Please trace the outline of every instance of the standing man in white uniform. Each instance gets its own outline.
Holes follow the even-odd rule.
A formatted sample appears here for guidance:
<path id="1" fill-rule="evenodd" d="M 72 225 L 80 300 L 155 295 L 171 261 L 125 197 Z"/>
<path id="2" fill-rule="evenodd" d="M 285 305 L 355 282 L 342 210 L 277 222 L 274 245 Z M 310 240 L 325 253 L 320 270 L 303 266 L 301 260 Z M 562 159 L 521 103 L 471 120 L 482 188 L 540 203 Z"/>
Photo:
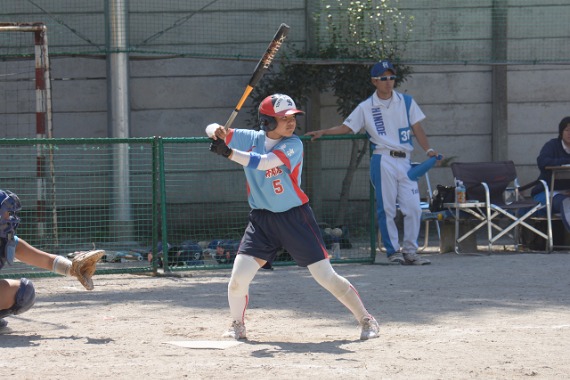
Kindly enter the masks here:
<path id="1" fill-rule="evenodd" d="M 438 152 L 431 148 L 427 137 L 420 123 L 426 117 L 411 96 L 394 91 L 397 71 L 389 60 L 382 60 L 374 65 L 371 70 L 371 81 L 376 89 L 372 96 L 360 103 L 342 124 L 328 129 L 308 132 L 315 140 L 324 135 L 334 135 L 357 133 L 364 128 L 372 144 L 373 154 L 370 164 L 370 177 L 376 193 L 378 226 L 389 261 L 409 265 L 423 265 L 431 263 L 417 254 L 421 217 L 420 197 L 417 182 L 410 179 L 407 174 L 411 167 L 411 154 L 413 148 L 412 133 L 419 144 L 425 151 L 428 157 L 437 156 Z M 398 230 L 395 221 L 398 204 L 404 217 L 404 231 L 402 248 L 400 247 Z"/>

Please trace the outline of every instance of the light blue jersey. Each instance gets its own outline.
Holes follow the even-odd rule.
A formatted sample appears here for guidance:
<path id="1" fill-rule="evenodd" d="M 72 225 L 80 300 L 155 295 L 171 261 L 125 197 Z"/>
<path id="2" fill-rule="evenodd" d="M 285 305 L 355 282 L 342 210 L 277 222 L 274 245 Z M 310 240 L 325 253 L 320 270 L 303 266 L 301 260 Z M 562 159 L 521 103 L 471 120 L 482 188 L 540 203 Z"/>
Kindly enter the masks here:
<path id="1" fill-rule="evenodd" d="M 258 131 L 242 129 L 230 129 L 225 141 L 227 145 L 231 148 L 246 152 L 251 152 L 261 155 L 273 152 L 284 164 L 269 170 L 260 170 L 244 166 L 247 183 L 248 202 L 252 209 L 264 209 L 273 212 L 283 212 L 307 203 L 309 197 L 300 189 L 303 159 L 303 144 L 297 135 L 285 137 L 270 150 L 266 152 L 265 145 L 266 136 L 264 131 Z"/>

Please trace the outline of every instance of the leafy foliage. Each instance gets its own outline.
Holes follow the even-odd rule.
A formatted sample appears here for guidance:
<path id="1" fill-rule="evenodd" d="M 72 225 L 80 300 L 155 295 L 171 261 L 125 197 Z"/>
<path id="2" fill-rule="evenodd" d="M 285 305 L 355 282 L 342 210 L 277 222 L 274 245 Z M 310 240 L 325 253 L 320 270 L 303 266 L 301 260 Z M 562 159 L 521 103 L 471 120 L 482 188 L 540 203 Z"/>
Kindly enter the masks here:
<path id="1" fill-rule="evenodd" d="M 370 70 L 373 64 L 382 59 L 390 59 L 395 65 L 398 72 L 397 86 L 402 83 L 411 72 L 411 68 L 398 62 L 398 56 L 405 46 L 411 32 L 413 17 L 405 17 L 392 3 L 397 4 L 399 0 L 368 0 L 358 1 L 322 0 L 320 11 L 312 15 L 315 26 L 314 44 L 302 50 L 292 45 L 276 71 L 272 70 L 264 76 L 252 93 L 253 104 L 259 104 L 265 97 L 274 93 L 285 93 L 293 98 L 299 107 L 306 109 L 309 96 L 315 90 L 321 93 L 331 91 L 337 99 L 337 110 L 341 116 L 346 117 L 363 100 L 370 96 L 373 90 L 370 78 Z M 251 111 L 254 124 L 257 119 L 257 109 Z"/>
<path id="2" fill-rule="evenodd" d="M 365 0 L 361 1 L 321 0 L 321 11 L 314 14 L 315 36 L 308 36 L 314 40 L 303 49 L 299 49 L 294 46 L 281 62 L 278 71 L 269 73 L 259 83 L 252 95 L 255 104 L 259 104 L 265 97 L 275 93 L 285 93 L 294 99 L 298 107 L 306 109 L 309 96 L 317 92 L 331 91 L 336 98 L 337 112 L 345 119 L 358 104 L 372 94 L 373 88 L 371 81 L 370 70 L 373 64 L 382 59 L 390 59 L 396 68 L 398 77 L 395 86 L 401 84 L 411 72 L 410 68 L 397 62 L 399 54 L 404 47 L 411 31 L 412 18 L 407 18 L 391 4 L 399 0 Z M 342 225 L 348 208 L 350 188 L 357 168 L 367 153 L 368 142 L 353 140 L 351 156 L 341 187 L 338 211 L 335 217 L 335 225 Z M 257 110 L 253 108 L 252 112 L 254 126 L 257 119 Z"/>

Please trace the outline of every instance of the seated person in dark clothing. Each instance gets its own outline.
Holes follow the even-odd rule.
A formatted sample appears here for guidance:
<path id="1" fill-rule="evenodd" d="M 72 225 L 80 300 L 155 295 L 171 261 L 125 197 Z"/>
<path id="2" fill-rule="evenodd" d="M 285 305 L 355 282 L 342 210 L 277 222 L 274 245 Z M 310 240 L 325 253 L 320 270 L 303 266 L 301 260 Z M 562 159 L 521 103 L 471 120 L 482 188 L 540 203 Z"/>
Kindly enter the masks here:
<path id="1" fill-rule="evenodd" d="M 559 132 L 558 137 L 552 139 L 545 143 L 541 150 L 537 159 L 537 164 L 540 171 L 539 180 L 545 180 L 549 187 L 551 186 L 551 180 L 552 172 L 545 167 L 552 166 L 570 165 L 570 116 L 563 118 L 559 125 Z M 555 181 L 554 188 L 549 190 L 553 192 L 552 205 L 552 213 L 561 213 L 561 218 L 567 231 L 570 231 L 570 179 L 563 179 Z M 546 203 L 545 194 L 541 185 L 537 185 L 532 189 L 531 193 L 534 199 L 542 203 Z"/>

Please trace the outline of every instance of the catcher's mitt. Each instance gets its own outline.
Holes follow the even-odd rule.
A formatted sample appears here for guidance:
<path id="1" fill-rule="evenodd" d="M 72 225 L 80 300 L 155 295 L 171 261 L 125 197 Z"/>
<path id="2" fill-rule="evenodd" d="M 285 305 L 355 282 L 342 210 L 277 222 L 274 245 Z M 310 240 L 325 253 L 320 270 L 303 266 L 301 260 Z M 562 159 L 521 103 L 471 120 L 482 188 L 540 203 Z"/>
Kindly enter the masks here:
<path id="1" fill-rule="evenodd" d="M 88 290 L 93 290 L 94 286 L 93 285 L 92 277 L 96 270 L 96 264 L 105 254 L 105 250 L 95 250 L 91 251 L 83 252 L 73 258 L 72 263 L 70 274 L 78 278 L 82 285 Z"/>

